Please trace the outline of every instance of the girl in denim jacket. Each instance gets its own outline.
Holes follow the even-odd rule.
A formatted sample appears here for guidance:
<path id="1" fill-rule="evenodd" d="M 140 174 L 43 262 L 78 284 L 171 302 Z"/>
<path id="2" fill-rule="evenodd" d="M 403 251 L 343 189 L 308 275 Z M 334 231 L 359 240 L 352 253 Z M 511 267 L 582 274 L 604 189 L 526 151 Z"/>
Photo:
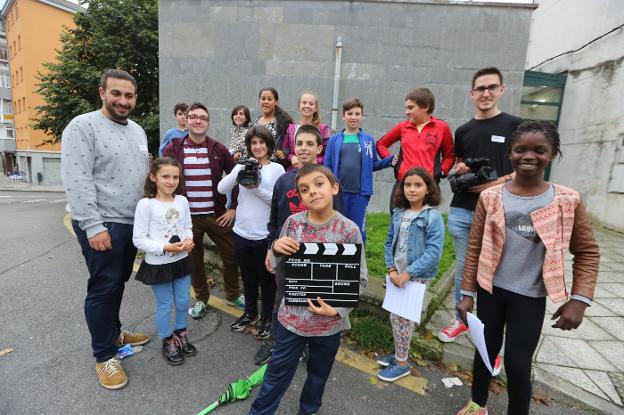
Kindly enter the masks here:
<path id="1" fill-rule="evenodd" d="M 444 221 L 435 206 L 439 205 L 441 197 L 439 189 L 427 171 L 414 167 L 405 173 L 395 197 L 395 205 L 384 249 L 385 261 L 391 283 L 400 288 L 408 281 L 414 281 L 426 284 L 436 275 L 444 243 Z M 390 317 L 395 345 L 395 353 L 382 358 L 377 362 L 384 367 L 378 374 L 379 379 L 391 382 L 409 374 L 408 355 L 415 322 L 391 313 Z"/>

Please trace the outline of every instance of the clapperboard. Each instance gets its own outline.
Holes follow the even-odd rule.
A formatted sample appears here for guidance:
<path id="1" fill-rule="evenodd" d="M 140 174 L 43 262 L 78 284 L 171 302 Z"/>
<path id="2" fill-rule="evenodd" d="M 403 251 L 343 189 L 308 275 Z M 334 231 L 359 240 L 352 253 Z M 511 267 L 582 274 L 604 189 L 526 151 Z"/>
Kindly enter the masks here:
<path id="1" fill-rule="evenodd" d="M 341 307 L 354 307 L 358 306 L 360 283 L 360 262 L 362 248 L 360 244 L 318 243 L 301 243 L 299 251 L 285 259 L 284 271 L 286 279 L 285 286 L 285 305 L 307 305 L 307 298 L 313 298 L 320 297 L 330 305 Z"/>

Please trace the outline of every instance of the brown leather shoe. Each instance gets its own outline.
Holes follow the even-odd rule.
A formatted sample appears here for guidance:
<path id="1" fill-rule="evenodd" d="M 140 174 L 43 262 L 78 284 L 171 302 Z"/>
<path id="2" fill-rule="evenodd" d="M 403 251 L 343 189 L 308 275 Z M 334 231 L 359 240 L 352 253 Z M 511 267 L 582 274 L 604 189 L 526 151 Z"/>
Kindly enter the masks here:
<path id="1" fill-rule="evenodd" d="M 110 390 L 120 389 L 127 385 L 128 381 L 127 376 L 118 359 L 112 358 L 107 361 L 99 363 L 96 363 L 95 368 L 99 383 L 103 387 Z"/>
<path id="2" fill-rule="evenodd" d="M 131 344 L 129 345 L 133 346 L 143 345 L 150 341 L 150 336 L 146 333 L 137 332 L 135 333 L 131 333 L 127 331 L 122 330 L 120 334 L 119 338 L 116 343 L 117 346 L 121 346 L 127 344 Z"/>

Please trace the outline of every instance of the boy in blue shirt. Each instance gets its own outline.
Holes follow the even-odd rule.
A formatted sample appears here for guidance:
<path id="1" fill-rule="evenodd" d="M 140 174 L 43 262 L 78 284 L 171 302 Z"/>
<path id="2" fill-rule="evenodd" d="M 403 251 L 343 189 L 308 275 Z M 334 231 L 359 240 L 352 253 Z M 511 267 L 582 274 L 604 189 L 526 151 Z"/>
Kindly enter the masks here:
<path id="1" fill-rule="evenodd" d="M 177 126 L 176 128 L 169 129 L 165 134 L 159 146 L 159 156 L 163 157 L 163 152 L 165 147 L 174 139 L 184 138 L 188 133 L 188 128 L 186 118 L 186 114 L 188 107 L 188 105 L 184 103 L 179 103 L 174 106 L 173 112 L 176 118 Z"/>
<path id="2" fill-rule="evenodd" d="M 366 241 L 366 212 L 369 200 L 373 192 L 373 172 L 396 164 L 396 157 L 390 156 L 380 160 L 377 154 L 374 139 L 360 128 L 363 117 L 363 105 L 359 98 L 352 98 L 344 102 L 342 113 L 346 128 L 331 137 L 327 145 L 324 162 L 325 166 L 331 169 L 340 182 L 343 198 L 343 214 L 358 225 L 364 241 Z"/>

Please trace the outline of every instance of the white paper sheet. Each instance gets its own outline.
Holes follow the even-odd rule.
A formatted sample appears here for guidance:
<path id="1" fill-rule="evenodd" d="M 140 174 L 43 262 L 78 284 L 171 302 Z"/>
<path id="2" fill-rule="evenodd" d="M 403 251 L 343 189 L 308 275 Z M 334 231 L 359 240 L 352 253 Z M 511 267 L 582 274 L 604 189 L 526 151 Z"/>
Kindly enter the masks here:
<path id="1" fill-rule="evenodd" d="M 386 289 L 384 301 L 381 307 L 388 311 L 395 314 L 415 322 L 416 324 L 420 324 L 424 297 L 427 286 L 425 284 L 409 281 L 403 284 L 403 288 L 398 288 L 391 282 L 389 277 L 386 275 Z"/>
<path id="2" fill-rule="evenodd" d="M 490 363 L 487 349 L 484 337 L 484 325 L 478 317 L 471 313 L 467 313 L 467 319 L 469 331 L 469 334 L 479 353 L 482 359 L 488 370 L 492 373 L 493 369 Z"/>
<path id="3" fill-rule="evenodd" d="M 454 386 L 462 386 L 463 384 L 461 380 L 459 378 L 455 377 L 451 377 L 447 378 L 442 378 L 441 380 L 445 386 L 447 388 L 451 388 Z"/>

